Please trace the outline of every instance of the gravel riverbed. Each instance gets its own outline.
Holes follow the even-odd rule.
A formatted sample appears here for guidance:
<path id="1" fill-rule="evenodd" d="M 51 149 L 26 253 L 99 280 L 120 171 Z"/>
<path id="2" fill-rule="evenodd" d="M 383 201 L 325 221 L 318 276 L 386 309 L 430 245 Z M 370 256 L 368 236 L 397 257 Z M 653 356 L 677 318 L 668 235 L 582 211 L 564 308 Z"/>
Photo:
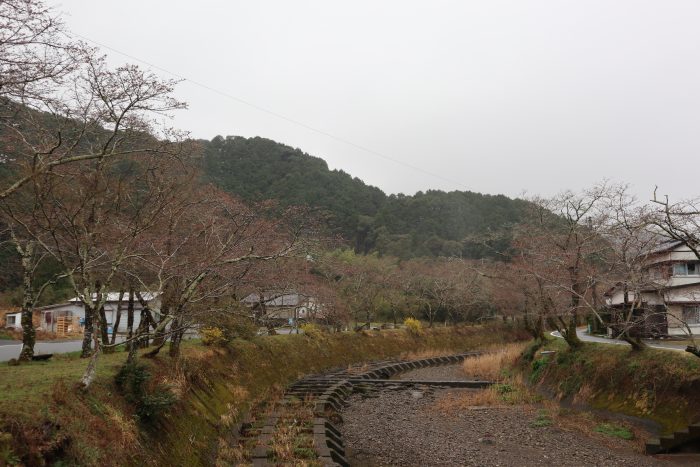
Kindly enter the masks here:
<path id="1" fill-rule="evenodd" d="M 437 404 L 442 398 L 453 396 L 460 391 L 477 391 L 470 389 L 431 389 L 425 387 L 411 390 L 385 390 L 367 394 L 355 394 L 348 400 L 349 405 L 343 412 L 342 432 L 349 461 L 355 466 L 616 466 L 633 466 L 640 467 L 672 464 L 635 452 L 635 443 L 619 441 L 619 448 L 613 448 L 600 441 L 577 431 L 564 430 L 555 426 L 537 426 L 538 409 L 528 406 L 476 407 L 445 412 L 438 409 Z M 468 379 L 457 365 L 419 369 L 400 376 L 405 380 L 441 380 Z"/>
<path id="2" fill-rule="evenodd" d="M 427 367 L 399 374 L 393 379 L 417 381 L 450 381 L 474 379 L 476 378 L 468 378 L 464 372 L 461 365 L 441 365 L 443 366 Z"/>

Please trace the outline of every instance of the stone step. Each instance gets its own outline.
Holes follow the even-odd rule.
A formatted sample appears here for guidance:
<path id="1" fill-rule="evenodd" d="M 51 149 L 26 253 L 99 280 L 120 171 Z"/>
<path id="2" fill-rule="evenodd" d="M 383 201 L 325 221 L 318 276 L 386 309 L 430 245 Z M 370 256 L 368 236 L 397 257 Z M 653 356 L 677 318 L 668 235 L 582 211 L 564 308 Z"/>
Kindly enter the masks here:
<path id="1" fill-rule="evenodd" d="M 645 444 L 645 452 L 648 454 L 656 454 L 668 452 L 673 449 L 678 447 L 690 441 L 700 440 L 700 427 L 697 423 L 689 426 L 687 429 L 677 431 L 669 435 L 664 435 L 657 438 L 650 438 Z"/>
<path id="2" fill-rule="evenodd" d="M 658 454 L 663 450 L 660 439 L 656 438 L 649 438 L 645 444 L 645 450 L 646 454 L 651 455 Z"/>
<path id="3" fill-rule="evenodd" d="M 484 388 L 494 384 L 492 381 L 470 380 L 471 381 L 448 380 L 397 380 L 375 379 L 359 379 L 350 381 L 359 385 L 369 384 L 387 386 L 405 386 L 409 387 L 422 386 L 446 387 L 459 388 Z"/>

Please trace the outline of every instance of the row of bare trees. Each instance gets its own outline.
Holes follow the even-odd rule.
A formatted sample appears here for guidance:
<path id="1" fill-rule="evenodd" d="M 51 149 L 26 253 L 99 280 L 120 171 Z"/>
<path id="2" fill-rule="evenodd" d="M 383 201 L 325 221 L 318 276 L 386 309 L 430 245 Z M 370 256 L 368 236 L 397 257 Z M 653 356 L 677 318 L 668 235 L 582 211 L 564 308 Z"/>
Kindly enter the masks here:
<path id="1" fill-rule="evenodd" d="M 525 218 L 515 229 L 511 251 L 503 252 L 508 261 L 480 267 L 480 272 L 494 281 L 494 305 L 501 311 L 519 317 L 537 339 L 543 338 L 545 329 L 556 329 L 572 348 L 582 345 L 575 330 L 587 316 L 603 326 L 609 326 L 612 312 L 619 336 L 638 350 L 645 347 L 637 330 L 653 321 L 667 319 L 665 309 L 649 309 L 645 300 L 651 290 L 663 294 L 664 281 L 650 265 L 649 258 L 671 239 L 687 246 L 699 260 L 700 211 L 696 202 L 690 201 L 671 203 L 665 198 L 661 201 L 655 196 L 649 201 L 639 201 L 632 196 L 626 186 L 603 183 L 577 193 L 568 192 L 549 198 L 531 198 L 530 209 Z M 622 295 L 622 304 L 614 308 L 606 306 L 607 294 L 616 292 Z M 690 327 L 685 328 L 692 339 Z"/>
<path id="2" fill-rule="evenodd" d="M 408 316 L 423 319 L 432 327 L 438 318 L 451 323 L 469 320 L 475 321 L 482 317 L 489 307 L 490 295 L 489 285 L 469 262 L 456 258 L 417 259 L 400 261 L 392 257 L 381 257 L 374 255 L 356 255 L 348 250 L 340 250 L 322 255 L 311 267 L 315 290 L 332 301 L 335 318 L 345 322 L 354 321 L 356 329 L 366 328 L 376 321 L 391 321 L 395 324 Z"/>
<path id="3" fill-rule="evenodd" d="M 257 264 L 298 253 L 301 239 L 308 230 L 306 214 L 298 209 L 279 210 L 267 205 L 251 207 L 201 182 L 199 146 L 168 126 L 169 114 L 186 106 L 171 95 L 175 84 L 130 64 L 111 69 L 97 51 L 71 39 L 60 20 L 38 0 L 3 0 L 0 4 L 0 138 L 1 154 L 0 211 L 7 238 L 20 256 L 23 273 L 22 321 L 23 335 L 22 361 L 33 358 L 35 334 L 32 318 L 34 308 L 49 284 L 66 281 L 85 309 L 83 356 L 91 358 L 82 383 L 88 387 L 94 377 L 98 354 L 119 344 L 108 335 L 104 309 L 109 291 L 121 290 L 120 297 L 127 297 L 130 358 L 149 332 L 156 336 L 154 355 L 169 338 L 172 354 L 177 354 L 184 331 L 204 320 L 211 303 L 233 294 Z M 37 271 L 49 261 L 59 272 L 44 282 L 38 282 Z M 140 301 L 144 309 L 140 329 L 133 330 L 133 301 Z M 160 310 L 150 310 L 146 297 L 159 297 Z"/>

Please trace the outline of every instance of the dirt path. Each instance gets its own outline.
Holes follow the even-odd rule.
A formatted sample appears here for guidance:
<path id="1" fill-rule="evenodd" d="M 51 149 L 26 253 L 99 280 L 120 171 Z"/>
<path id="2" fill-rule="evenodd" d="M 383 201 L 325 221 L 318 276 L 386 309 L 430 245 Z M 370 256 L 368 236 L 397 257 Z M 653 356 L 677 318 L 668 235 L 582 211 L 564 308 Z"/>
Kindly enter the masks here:
<path id="1" fill-rule="evenodd" d="M 462 389 L 417 390 L 385 391 L 353 396 L 349 399 L 350 406 L 342 413 L 344 421 L 342 428 L 348 458 L 353 466 L 540 466 L 645 466 L 670 465 L 664 461 L 643 455 L 635 451 L 636 443 L 624 441 L 606 443 L 575 430 L 567 430 L 537 422 L 540 411 L 530 406 L 476 407 L 467 409 L 446 410 L 439 403 L 464 391 L 475 391 Z M 426 368 L 402 375 L 401 379 L 419 380 L 444 379 L 466 379 L 457 366 Z M 606 444 L 616 444 L 620 447 L 611 447 Z"/>

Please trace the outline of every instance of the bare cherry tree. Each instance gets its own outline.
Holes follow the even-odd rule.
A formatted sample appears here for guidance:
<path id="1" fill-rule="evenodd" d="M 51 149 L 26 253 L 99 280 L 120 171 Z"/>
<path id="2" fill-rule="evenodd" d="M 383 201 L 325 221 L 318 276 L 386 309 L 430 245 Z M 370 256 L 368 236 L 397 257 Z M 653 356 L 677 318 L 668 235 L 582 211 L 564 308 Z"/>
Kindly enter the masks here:
<path id="1" fill-rule="evenodd" d="M 599 312 L 603 303 L 601 294 L 612 272 L 608 259 L 612 247 L 601 234 L 608 223 L 609 214 L 605 208 L 611 187 L 605 183 L 580 193 L 566 192 L 548 199 L 542 198 L 531 199 L 532 210 L 524 223 L 517 228 L 514 244 L 516 252 L 515 257 L 522 273 L 531 277 L 537 285 L 538 302 L 550 325 L 558 330 L 571 347 L 577 347 L 582 344 L 575 331 L 584 313 L 591 313 L 598 321 L 603 322 Z"/>
<path id="2" fill-rule="evenodd" d="M 14 99 L 26 102 L 37 99 L 43 99 L 55 88 L 63 83 L 63 79 L 76 68 L 76 56 L 84 46 L 68 39 L 64 25 L 59 17 L 41 1 L 33 0 L 1 0 L 0 5 L 0 99 Z"/>
<path id="3" fill-rule="evenodd" d="M 668 196 L 659 197 L 657 194 L 658 188 L 654 192 L 651 203 L 655 208 L 650 219 L 659 234 L 666 239 L 675 241 L 689 249 L 698 260 L 700 260 L 700 199 L 688 199 L 675 202 L 671 201 Z M 691 327 L 685 319 L 675 317 L 681 327 L 692 342 L 686 349 L 686 351 L 700 357 L 700 349 L 695 343 Z M 700 301 L 697 293 L 689 292 L 687 297 L 693 302 Z"/>
<path id="4" fill-rule="evenodd" d="M 252 207 L 212 187 L 200 188 L 189 204 L 180 210 L 167 210 L 148 247 L 149 251 L 142 266 L 151 270 L 146 277 L 154 278 L 150 283 L 142 281 L 141 286 L 155 294 L 161 294 L 163 305 L 155 332 L 162 333 L 167 330 L 170 337 L 172 355 L 177 356 L 184 331 L 201 322 L 201 314 L 209 312 L 208 304 L 243 288 L 243 282 L 257 265 L 280 258 L 296 255 L 306 256 L 305 241 L 309 231 L 308 217 L 299 209 L 291 208 L 280 214 L 259 206 Z M 150 354 L 155 355 L 165 340 Z"/>
<path id="5" fill-rule="evenodd" d="M 48 277 L 41 277 L 38 273 L 42 267 L 46 267 L 52 259 L 48 251 L 43 248 L 43 242 L 38 240 L 34 235 L 42 235 L 42 239 L 46 240 L 33 221 L 31 213 L 35 213 L 41 204 L 36 198 L 15 198 L 15 203 L 0 205 L 7 220 L 7 230 L 9 234 L 9 242 L 19 258 L 22 277 L 21 322 L 22 328 L 22 347 L 19 358 L 20 361 L 28 361 L 33 358 L 36 339 L 36 334 L 33 317 L 35 308 L 45 291 L 66 276 L 62 270 Z"/>
<path id="6" fill-rule="evenodd" d="M 609 215 L 605 226 L 601 230 L 601 234 L 612 247 L 604 260 L 609 263 L 609 268 L 612 272 L 607 293 L 612 305 L 609 309 L 611 316 L 611 325 L 622 339 L 626 341 L 637 351 L 646 348 L 641 338 L 648 328 L 653 330 L 660 320 L 665 320 L 665 310 L 652 309 L 645 301 L 648 292 L 660 288 L 659 277 L 655 277 L 649 263 L 651 255 L 659 248 L 663 238 L 651 229 L 651 219 L 648 207 L 641 204 L 629 193 L 626 186 L 616 186 L 609 190 L 606 210 Z M 615 295 L 622 295 L 618 306 Z"/>

